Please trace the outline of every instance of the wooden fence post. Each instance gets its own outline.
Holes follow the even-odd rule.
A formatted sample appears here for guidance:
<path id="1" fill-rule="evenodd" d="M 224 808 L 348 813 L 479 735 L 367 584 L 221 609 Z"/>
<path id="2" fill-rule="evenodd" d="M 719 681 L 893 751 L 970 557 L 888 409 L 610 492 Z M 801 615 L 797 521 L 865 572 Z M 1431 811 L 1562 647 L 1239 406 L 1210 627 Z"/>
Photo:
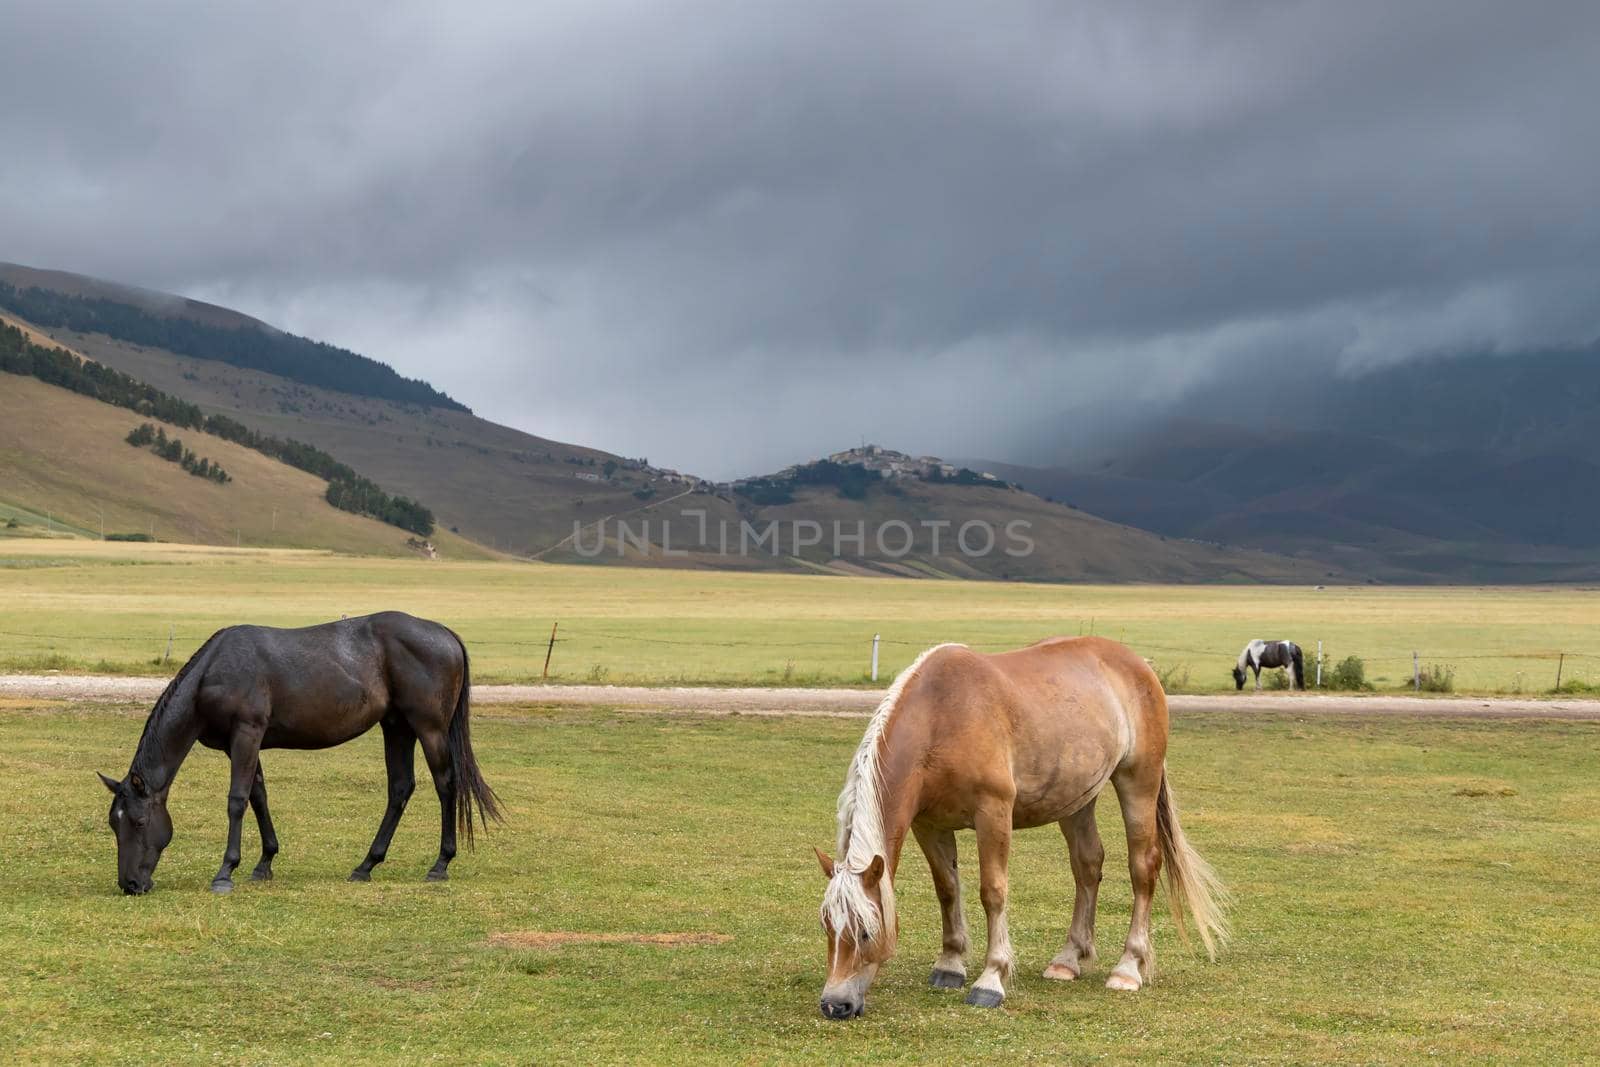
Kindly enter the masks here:
<path id="1" fill-rule="evenodd" d="M 174 636 L 174 625 L 169 623 L 169 635 L 163 659 L 163 664 L 170 661 L 173 646 Z"/>
<path id="2" fill-rule="evenodd" d="M 553 623 L 542 674 L 542 681 L 548 681 L 548 673 L 557 632 L 558 622 Z"/>
<path id="3" fill-rule="evenodd" d="M 881 634 L 875 633 L 872 641 L 871 662 L 871 681 L 878 681 L 879 671 L 879 649 Z"/>
<path id="4" fill-rule="evenodd" d="M 1316 673 L 1316 677 L 1315 688 L 1322 688 L 1323 658 L 1323 643 L 1320 639 L 1317 644 Z"/>
<path id="5" fill-rule="evenodd" d="M 1418 654 L 1414 649 L 1413 656 L 1414 691 L 1420 692 L 1420 671 Z"/>
<path id="6" fill-rule="evenodd" d="M 1559 693 L 1561 685 L 1561 681 L 1564 664 L 1564 652 L 1561 652 L 1558 661 L 1558 670 L 1556 678 L 1555 686 L 1553 691 Z"/>

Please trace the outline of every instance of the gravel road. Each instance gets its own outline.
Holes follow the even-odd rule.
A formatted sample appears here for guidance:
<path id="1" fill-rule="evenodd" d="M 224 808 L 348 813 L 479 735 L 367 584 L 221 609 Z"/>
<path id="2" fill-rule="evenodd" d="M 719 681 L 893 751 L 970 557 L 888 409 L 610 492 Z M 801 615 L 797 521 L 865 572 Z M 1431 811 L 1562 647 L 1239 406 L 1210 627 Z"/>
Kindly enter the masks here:
<path id="1" fill-rule="evenodd" d="M 882 691 L 846 689 L 712 688 L 672 688 L 559 685 L 475 685 L 472 700 L 481 705 L 550 705 L 593 706 L 728 714 L 865 715 L 876 705 Z M 1174 714 L 1197 712 L 1280 713 L 1504 719 L 1522 718 L 1600 720 L 1600 700 L 1444 697 L 1424 698 L 1390 695 L 1331 695 L 1248 691 L 1235 695 L 1177 695 L 1168 699 Z M 0 697 L 136 703 L 153 701 L 164 687 L 166 679 L 48 674 L 44 675 L 0 675 Z"/>

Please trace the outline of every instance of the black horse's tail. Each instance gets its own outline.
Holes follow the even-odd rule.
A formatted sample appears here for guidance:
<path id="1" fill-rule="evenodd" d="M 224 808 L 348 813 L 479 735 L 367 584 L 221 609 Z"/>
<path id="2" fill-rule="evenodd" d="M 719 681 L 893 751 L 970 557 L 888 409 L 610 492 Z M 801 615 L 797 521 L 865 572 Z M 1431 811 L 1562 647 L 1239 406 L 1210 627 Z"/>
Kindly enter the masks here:
<path id="1" fill-rule="evenodd" d="M 1292 654 L 1293 688 L 1301 690 L 1306 689 L 1302 649 L 1296 644 L 1291 645 Z"/>
<path id="2" fill-rule="evenodd" d="M 457 635 L 463 658 L 461 687 L 447 733 L 447 745 L 456 791 L 458 832 L 464 836 L 470 847 L 474 842 L 474 805 L 485 830 L 489 820 L 502 821 L 498 798 L 483 778 L 474 756 L 470 739 L 470 664 L 466 648 Z"/>

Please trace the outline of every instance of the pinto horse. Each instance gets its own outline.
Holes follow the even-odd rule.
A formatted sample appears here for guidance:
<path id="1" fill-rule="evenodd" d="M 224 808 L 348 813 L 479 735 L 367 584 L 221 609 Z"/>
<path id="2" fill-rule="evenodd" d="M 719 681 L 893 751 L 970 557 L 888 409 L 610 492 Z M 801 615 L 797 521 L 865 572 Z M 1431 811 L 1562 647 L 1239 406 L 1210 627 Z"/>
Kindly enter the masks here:
<path id="1" fill-rule="evenodd" d="M 1292 688 L 1303 691 L 1305 687 L 1303 656 L 1301 649 L 1295 643 L 1285 640 L 1265 641 L 1256 639 L 1248 643 L 1240 654 L 1232 674 L 1238 690 L 1243 690 L 1246 679 L 1246 669 L 1253 669 L 1255 677 L 1255 689 L 1260 690 L 1260 675 L 1263 668 L 1288 668 Z"/>
<path id="2" fill-rule="evenodd" d="M 1221 882 L 1183 836 L 1165 768 L 1169 713 L 1159 680 L 1144 660 L 1123 645 L 1098 637 L 1049 639 L 1020 650 L 986 656 L 956 644 L 931 648 L 897 677 L 876 711 L 849 768 L 838 803 L 838 862 L 816 849 L 827 883 L 820 914 L 828 946 L 828 971 L 820 1006 L 825 1017 L 844 1020 L 863 1014 L 868 986 L 896 948 L 899 924 L 893 883 L 907 833 L 914 835 L 929 864 L 943 919 L 943 947 L 929 979 L 934 988 L 959 989 L 966 983 L 967 937 L 957 868 L 956 829 L 976 829 L 982 902 L 987 918 L 987 958 L 966 1003 L 989 1008 L 1000 1005 L 1015 964 L 1005 915 L 1012 830 L 1058 823 L 1067 842 L 1076 891 L 1068 941 L 1043 972 L 1048 979 L 1076 980 L 1096 956 L 1094 922 L 1104 852 L 1095 821 L 1095 800 L 1109 781 L 1115 789 L 1125 822 L 1134 899 L 1125 950 L 1105 983 L 1112 989 L 1137 990 L 1152 977 L 1151 906 L 1163 864 L 1177 930 L 1187 940 L 1185 909 L 1210 956 L 1226 938 Z"/>
<path id="3" fill-rule="evenodd" d="M 262 840 L 262 854 L 251 879 L 268 881 L 278 843 L 268 809 L 266 786 L 259 756 L 261 748 L 320 749 L 341 744 L 381 725 L 388 776 L 388 804 L 371 849 L 349 879 L 364 882 L 384 856 L 414 786 L 413 755 L 419 741 L 443 809 L 440 853 L 427 879 L 444 880 L 456 850 L 457 828 L 472 843 L 474 806 L 481 821 L 500 818 L 497 799 L 478 769 L 469 736 L 470 667 L 460 637 L 442 625 L 394 611 L 297 629 L 239 626 L 219 630 L 184 665 L 158 699 L 146 723 L 127 775 L 120 781 L 99 775 L 113 796 L 109 819 L 118 847 L 118 885 L 130 896 L 150 891 L 154 867 L 173 835 L 166 799 L 176 773 L 196 742 L 229 754 L 228 838 L 222 864 L 210 886 L 214 892 L 229 893 L 241 854 L 241 823 L 247 805 L 254 809 Z"/>

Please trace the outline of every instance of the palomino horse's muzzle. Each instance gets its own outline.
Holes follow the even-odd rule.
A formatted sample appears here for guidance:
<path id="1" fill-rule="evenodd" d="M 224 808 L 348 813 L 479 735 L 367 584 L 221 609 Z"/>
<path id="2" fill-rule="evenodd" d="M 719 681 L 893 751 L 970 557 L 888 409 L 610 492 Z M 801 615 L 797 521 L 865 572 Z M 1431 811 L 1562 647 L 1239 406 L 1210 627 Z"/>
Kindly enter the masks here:
<path id="1" fill-rule="evenodd" d="M 865 1014 L 864 1000 L 835 999 L 823 998 L 820 1003 L 820 1009 L 823 1015 L 830 1020 L 843 1021 L 855 1018 Z"/>

